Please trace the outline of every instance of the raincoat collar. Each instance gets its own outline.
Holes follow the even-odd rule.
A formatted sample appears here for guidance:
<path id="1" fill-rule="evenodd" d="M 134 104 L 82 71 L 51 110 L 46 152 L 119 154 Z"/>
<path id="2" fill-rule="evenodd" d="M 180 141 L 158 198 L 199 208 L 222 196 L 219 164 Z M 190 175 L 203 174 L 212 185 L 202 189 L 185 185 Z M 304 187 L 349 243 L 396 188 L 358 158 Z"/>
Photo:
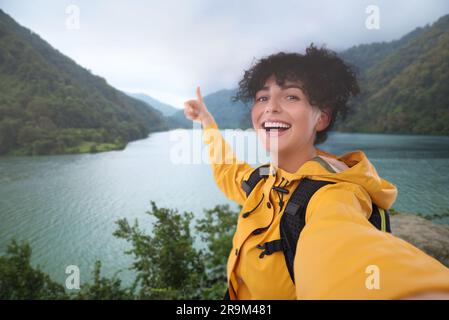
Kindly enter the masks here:
<path id="1" fill-rule="evenodd" d="M 386 209 L 390 208 L 396 199 L 397 195 L 397 188 L 391 183 L 381 178 L 373 165 L 362 150 L 358 150 L 338 156 L 332 154 L 316 148 L 317 156 L 323 156 L 339 160 L 345 163 L 349 168 L 340 172 L 331 172 L 319 162 L 312 159 L 304 163 L 296 172 L 292 173 L 286 171 L 270 163 L 270 173 L 286 179 L 289 181 L 299 180 L 305 177 L 313 179 L 333 181 L 336 182 L 348 182 L 357 184 L 363 187 L 370 195 L 373 201 L 379 206 Z"/>

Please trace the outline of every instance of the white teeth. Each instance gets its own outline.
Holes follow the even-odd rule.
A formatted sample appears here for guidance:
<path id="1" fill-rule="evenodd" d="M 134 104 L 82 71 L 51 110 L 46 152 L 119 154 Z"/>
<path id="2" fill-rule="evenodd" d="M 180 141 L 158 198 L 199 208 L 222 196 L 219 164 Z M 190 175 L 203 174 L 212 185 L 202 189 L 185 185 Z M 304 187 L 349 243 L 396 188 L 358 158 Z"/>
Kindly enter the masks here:
<path id="1" fill-rule="evenodd" d="M 288 124 L 279 122 L 268 122 L 268 121 L 264 123 L 264 126 L 266 129 L 271 128 L 288 128 L 292 127 Z"/>

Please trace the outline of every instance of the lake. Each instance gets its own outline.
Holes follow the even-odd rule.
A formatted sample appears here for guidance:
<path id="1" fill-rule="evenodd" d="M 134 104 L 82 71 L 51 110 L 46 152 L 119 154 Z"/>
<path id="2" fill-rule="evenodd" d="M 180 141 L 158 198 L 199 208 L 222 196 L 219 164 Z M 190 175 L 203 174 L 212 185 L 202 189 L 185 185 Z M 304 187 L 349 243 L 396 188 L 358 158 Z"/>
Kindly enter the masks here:
<path id="1" fill-rule="evenodd" d="M 128 248 L 124 240 L 114 238 L 112 234 L 116 227 L 115 220 L 125 217 L 132 221 L 137 218 L 142 228 L 151 230 L 151 218 L 144 213 L 150 208 L 151 199 L 159 206 L 194 212 L 196 217 L 202 217 L 203 209 L 228 203 L 237 211 L 237 205 L 225 198 L 214 183 L 209 164 L 197 160 L 196 156 L 208 150 L 201 144 L 201 130 L 174 130 L 166 132 L 153 133 L 148 138 L 128 144 L 125 150 L 94 154 L 24 157 L 0 157 L 0 253 L 4 253 L 11 238 L 30 241 L 33 249 L 33 264 L 38 265 L 58 281 L 64 283 L 66 265 L 78 265 L 81 271 L 81 282 L 88 280 L 96 259 L 102 261 L 104 274 L 110 276 L 115 272 L 130 265 L 131 259 L 122 252 Z M 449 209 L 448 187 L 449 183 L 449 137 L 400 135 L 331 133 L 327 142 L 319 147 L 324 150 L 338 155 L 359 149 L 365 152 L 381 176 L 396 185 L 399 190 L 398 198 L 393 207 L 399 211 L 428 214 L 446 213 Z M 255 133 L 230 130 L 225 131 L 231 136 L 247 135 L 255 138 Z M 179 157 L 180 147 L 186 145 L 186 140 L 189 145 L 187 149 L 192 151 L 188 157 Z M 247 156 L 243 147 L 235 151 L 241 160 Z M 120 274 L 125 280 L 129 278 L 129 272 L 125 271 Z M 445 218 L 435 222 L 449 224 L 449 219 Z M 269 160 L 262 156 L 261 163 Z"/>

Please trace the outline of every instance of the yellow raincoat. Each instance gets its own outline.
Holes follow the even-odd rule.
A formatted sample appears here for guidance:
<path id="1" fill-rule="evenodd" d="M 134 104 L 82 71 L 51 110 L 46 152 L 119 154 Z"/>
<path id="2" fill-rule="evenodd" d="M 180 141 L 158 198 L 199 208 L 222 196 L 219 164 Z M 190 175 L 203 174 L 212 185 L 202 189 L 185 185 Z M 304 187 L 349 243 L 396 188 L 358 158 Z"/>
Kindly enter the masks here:
<path id="1" fill-rule="evenodd" d="M 381 208 L 389 209 L 396 199 L 397 190 L 394 185 L 379 177 L 374 167 L 361 150 L 338 157 L 316 148 L 317 155 L 341 160 L 350 168 L 340 172 L 331 172 L 318 161 L 307 161 L 293 174 L 270 165 L 270 173 L 267 179 L 256 186 L 247 199 L 240 183 L 249 177 L 254 168 L 248 164 L 237 159 L 232 149 L 220 133 L 215 123 L 204 127 L 203 140 L 208 147 L 214 178 L 221 191 L 230 199 L 243 206 L 241 213 L 249 211 L 262 201 L 254 212 L 246 219 L 239 215 L 232 249 L 228 258 L 227 271 L 230 299 L 396 299 L 427 291 L 449 291 L 449 269 L 434 259 L 410 244 L 392 235 L 378 230 L 368 221 L 372 208 L 372 201 Z M 302 177 L 337 182 L 320 188 L 310 200 L 306 213 L 306 224 L 299 238 L 294 265 L 295 285 L 291 280 L 282 251 L 260 258 L 261 250 L 255 246 L 280 238 L 279 222 L 282 215 L 277 195 L 271 188 L 282 181 L 288 183 L 286 187 L 289 191 L 283 199 L 286 204 Z"/>

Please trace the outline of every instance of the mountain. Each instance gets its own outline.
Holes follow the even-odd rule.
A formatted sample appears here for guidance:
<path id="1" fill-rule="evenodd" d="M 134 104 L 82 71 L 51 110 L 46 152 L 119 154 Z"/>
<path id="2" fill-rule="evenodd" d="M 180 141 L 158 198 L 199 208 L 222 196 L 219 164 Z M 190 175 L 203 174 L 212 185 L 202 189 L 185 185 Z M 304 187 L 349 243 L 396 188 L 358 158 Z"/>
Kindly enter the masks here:
<path id="1" fill-rule="evenodd" d="M 424 32 L 428 27 L 423 28 L 419 27 L 413 31 L 402 37 L 398 40 L 396 40 L 389 42 L 383 42 L 367 44 L 361 44 L 350 48 L 344 51 L 339 53 L 339 56 L 343 58 L 344 60 L 349 62 L 355 66 L 360 70 L 366 70 L 368 69 L 380 61 L 393 51 L 408 43 L 410 41 L 414 39 Z"/>
<path id="2" fill-rule="evenodd" d="M 360 46 L 349 49 L 341 54 L 344 59 L 359 68 L 360 85 L 362 90 L 362 95 L 353 101 L 354 110 L 347 120 L 336 125 L 337 130 L 348 131 L 394 133 L 427 134 L 449 134 L 449 14 L 442 17 L 432 25 L 417 29 L 397 41 Z"/>
<path id="3" fill-rule="evenodd" d="M 354 132 L 421 134 L 430 134 L 449 135 L 449 14 L 430 25 L 416 29 L 396 41 L 358 45 L 338 53 L 342 58 L 355 67 L 358 75 L 361 92 L 360 96 L 350 102 L 353 109 L 344 121 L 337 121 L 335 125 L 335 131 Z M 249 108 L 242 105 L 230 102 L 231 97 L 235 94 L 235 90 L 223 90 L 209 96 L 205 101 L 221 128 L 244 128 L 251 127 Z M 178 126 L 182 121 L 181 113 L 177 113 Z"/>
<path id="4" fill-rule="evenodd" d="M 142 93 L 127 93 L 128 95 L 132 97 L 140 100 L 146 103 L 151 107 L 159 111 L 165 116 L 170 116 L 179 111 L 179 109 L 167 104 L 163 103 L 156 99 L 152 98 L 152 97 Z"/>
<path id="5" fill-rule="evenodd" d="M 192 128 L 192 122 L 186 119 L 183 112 L 149 97 L 140 96 L 141 101 L 113 88 L 102 78 L 93 74 L 56 50 L 33 32 L 19 25 L 0 9 L 0 154 L 45 154 L 99 151 L 123 148 L 127 142 L 146 137 L 151 132 L 181 127 Z M 338 120 L 334 130 L 349 132 L 409 133 L 416 134 L 449 134 L 449 14 L 430 25 L 416 29 L 398 40 L 387 42 L 357 45 L 338 54 L 357 68 L 362 94 L 351 102 L 353 109 L 344 122 Z M 203 97 L 220 128 L 251 128 L 250 107 L 231 100 L 237 90 L 221 90 Z"/>
<path id="6" fill-rule="evenodd" d="M 81 152 L 92 152 L 123 148 L 127 142 L 146 137 L 151 131 L 166 130 L 167 124 L 162 113 L 108 85 L 105 79 L 95 75 L 55 49 L 33 32 L 19 25 L 9 16 L 0 10 L 0 154 L 47 154 Z"/>
<path id="7" fill-rule="evenodd" d="M 204 96 L 204 101 L 208 109 L 215 119 L 220 128 L 228 128 L 233 129 L 240 128 L 244 129 L 252 127 L 250 115 L 250 107 L 240 102 L 233 102 L 232 97 L 236 94 L 236 90 L 232 90 L 224 89 L 208 95 Z M 192 128 L 192 121 L 185 118 L 184 111 L 180 110 L 170 117 L 170 122 L 172 127 Z"/>

